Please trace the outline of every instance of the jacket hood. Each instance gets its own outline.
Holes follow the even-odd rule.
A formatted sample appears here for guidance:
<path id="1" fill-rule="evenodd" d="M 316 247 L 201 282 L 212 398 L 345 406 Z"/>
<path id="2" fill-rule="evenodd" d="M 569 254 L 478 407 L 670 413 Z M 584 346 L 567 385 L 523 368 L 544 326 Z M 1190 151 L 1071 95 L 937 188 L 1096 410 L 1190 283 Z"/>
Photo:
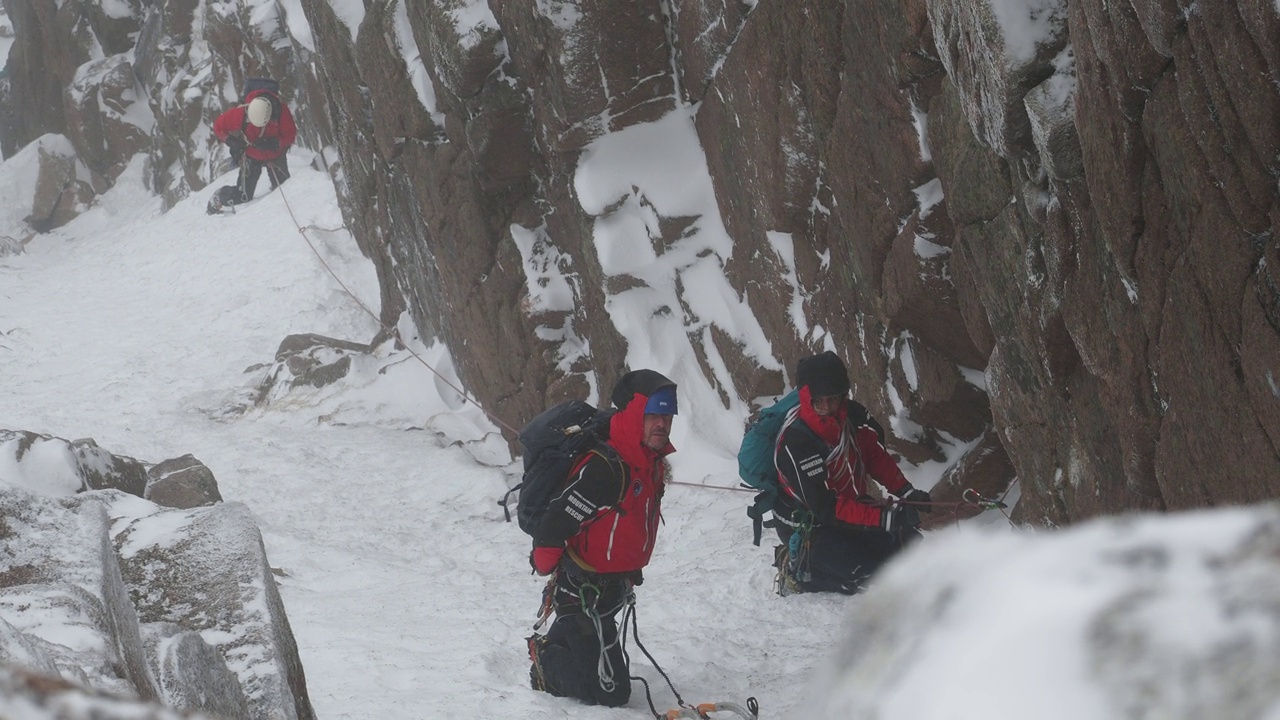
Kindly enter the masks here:
<path id="1" fill-rule="evenodd" d="M 651 394 L 661 388 L 668 387 L 675 388 L 676 384 L 661 374 L 651 370 L 637 370 L 628 373 L 619 380 L 611 395 L 611 401 L 620 410 L 613 415 L 610 425 L 610 444 L 615 447 L 624 461 L 636 468 L 645 469 L 651 467 L 654 458 L 664 456 L 676 450 L 669 442 L 661 451 L 655 451 L 642 444 L 645 407 Z"/>
<path id="2" fill-rule="evenodd" d="M 620 378 L 616 384 L 611 395 L 611 401 L 618 410 L 625 410 L 636 394 L 643 395 L 646 399 L 656 391 L 665 387 L 676 388 L 676 384 L 656 371 L 642 369 L 627 373 Z"/>

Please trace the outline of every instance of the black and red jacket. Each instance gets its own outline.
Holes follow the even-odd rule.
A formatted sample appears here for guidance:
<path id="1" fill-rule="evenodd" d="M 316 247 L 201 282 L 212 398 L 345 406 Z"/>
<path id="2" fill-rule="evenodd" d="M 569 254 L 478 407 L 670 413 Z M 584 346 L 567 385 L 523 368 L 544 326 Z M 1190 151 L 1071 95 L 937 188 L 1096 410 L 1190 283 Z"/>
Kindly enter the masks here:
<path id="1" fill-rule="evenodd" d="M 838 440 L 831 442 L 821 436 L 818 429 L 820 422 L 812 404 L 807 387 L 801 387 L 799 404 L 786 418 L 777 440 L 775 459 L 781 485 L 793 501 L 813 514 L 813 525 L 845 525 L 880 527 L 883 511 L 868 494 L 868 480 L 873 479 L 898 498 L 912 488 L 910 484 L 881 442 L 880 436 L 865 408 L 857 402 L 846 400 L 841 411 L 842 420 Z"/>
<path id="2" fill-rule="evenodd" d="M 257 90 L 246 96 L 244 103 L 227 110 L 216 119 L 213 125 L 213 130 L 219 141 L 224 142 L 232 135 L 242 133 L 248 145 L 245 154 L 249 157 L 262 162 L 274 160 L 283 155 L 296 139 L 297 131 L 295 123 L 287 106 L 268 90 Z M 248 122 L 245 116 L 248 103 L 258 96 L 265 96 L 280 110 L 277 117 L 273 112 L 273 118 L 261 129 Z M 259 143 L 263 139 L 276 141 Z"/>
<path id="3" fill-rule="evenodd" d="M 652 555 L 661 518 L 660 506 L 669 471 L 665 456 L 675 451 L 669 443 L 662 451 L 656 451 L 643 444 L 644 410 L 648 397 L 636 392 L 630 402 L 611 417 L 607 445 L 592 451 L 575 466 L 563 491 L 551 501 L 533 537 L 535 547 L 564 547 L 566 556 L 584 570 L 599 573 L 629 573 L 645 568 Z"/>

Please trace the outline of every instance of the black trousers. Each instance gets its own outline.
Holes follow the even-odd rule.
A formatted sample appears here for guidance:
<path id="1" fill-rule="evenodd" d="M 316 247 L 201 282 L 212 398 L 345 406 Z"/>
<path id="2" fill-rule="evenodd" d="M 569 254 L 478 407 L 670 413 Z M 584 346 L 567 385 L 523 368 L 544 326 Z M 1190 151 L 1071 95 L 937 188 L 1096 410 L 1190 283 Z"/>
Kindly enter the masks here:
<path id="1" fill-rule="evenodd" d="M 862 591 L 874 573 L 903 548 L 922 537 L 917 530 L 887 532 L 878 528 L 853 526 L 821 526 L 810 529 L 808 543 L 801 554 L 799 567 L 795 569 L 797 583 L 804 591 L 854 594 Z M 790 528 L 779 525 L 779 535 L 786 544 L 790 538 Z"/>
<path id="2" fill-rule="evenodd" d="M 243 203 L 253 199 L 259 180 L 265 168 L 272 190 L 287 180 L 290 176 L 287 164 L 287 153 L 282 153 L 278 158 L 268 161 L 257 160 L 246 155 L 242 155 L 239 162 L 239 173 L 236 185 L 225 185 L 217 191 L 222 205 L 233 205 Z"/>
<path id="3" fill-rule="evenodd" d="M 556 616 L 538 655 L 547 692 L 560 696 L 574 697 L 590 704 L 618 707 L 629 702 L 631 690 L 628 661 L 619 636 L 617 616 L 632 599 L 632 583 L 628 578 L 575 573 L 562 567 L 557 572 L 553 600 Z"/>

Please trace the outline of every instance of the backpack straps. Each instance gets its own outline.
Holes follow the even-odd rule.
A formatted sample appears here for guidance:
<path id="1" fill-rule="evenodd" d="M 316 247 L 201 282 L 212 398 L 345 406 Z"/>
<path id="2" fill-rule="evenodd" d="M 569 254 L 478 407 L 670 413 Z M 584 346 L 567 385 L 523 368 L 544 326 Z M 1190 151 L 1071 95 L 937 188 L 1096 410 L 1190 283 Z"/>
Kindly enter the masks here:
<path id="1" fill-rule="evenodd" d="M 757 494 L 752 505 L 747 508 L 747 514 L 752 519 L 753 535 L 753 544 L 758 547 L 761 543 L 763 527 L 776 528 L 778 524 L 777 516 L 774 512 L 777 502 L 777 490 L 767 489 Z M 764 520 L 765 513 L 774 513 L 774 519 Z"/>
<path id="2" fill-rule="evenodd" d="M 590 461 L 592 455 L 598 456 L 610 466 L 615 472 L 615 476 L 620 478 L 618 498 L 610 506 L 616 509 L 621 503 L 625 497 L 626 491 L 630 483 L 630 469 L 614 449 L 602 441 L 585 453 L 582 460 L 576 463 L 566 479 L 566 486 L 570 477 L 571 477 Z"/>

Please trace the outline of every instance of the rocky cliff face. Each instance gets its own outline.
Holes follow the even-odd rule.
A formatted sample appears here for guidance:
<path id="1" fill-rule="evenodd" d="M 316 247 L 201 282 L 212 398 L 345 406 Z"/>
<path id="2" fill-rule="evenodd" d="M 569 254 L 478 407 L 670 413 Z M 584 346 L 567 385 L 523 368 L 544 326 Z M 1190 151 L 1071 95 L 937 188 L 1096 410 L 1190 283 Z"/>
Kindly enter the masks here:
<path id="1" fill-rule="evenodd" d="M 130 5 L 129 17 L 106 17 L 96 2 L 5 1 L 18 37 L 10 61 L 6 155 L 48 129 L 68 133 L 88 167 L 105 177 L 135 150 L 148 152 L 157 189 L 173 199 L 207 182 L 217 156 L 206 127 L 246 73 L 283 77 L 311 146 L 336 150 L 332 170 L 349 226 L 379 270 L 387 325 L 407 311 L 422 330 L 447 339 L 466 383 L 494 414 L 519 424 L 551 401 L 610 384 L 625 366 L 627 350 L 608 303 L 654 281 L 602 258 L 597 228 L 645 213 L 655 258 L 711 235 L 705 219 L 666 214 L 641 188 L 600 204 L 588 203 L 574 180 L 595 139 L 690 108 L 728 243 L 705 242 L 693 255 L 716 266 L 753 310 L 775 356 L 761 358 L 745 348 L 742 328 L 699 314 L 679 280 L 674 286 L 692 355 L 724 407 L 782 390 L 796 359 L 830 343 L 850 362 L 857 396 L 881 417 L 897 413 L 891 447 L 914 462 L 947 461 L 941 497 L 970 486 L 993 493 L 1021 480 L 1020 515 L 1030 522 L 1059 523 L 1130 508 L 1181 508 L 1275 497 L 1280 487 L 1280 204 L 1280 9 L 1270 0 L 1191 4 L 1175 0 L 1031 0 L 1019 4 L 949 0 L 644 0 L 628 3 L 546 0 L 440 0 L 334 3 L 255 0 Z M 534 303 L 530 290 L 548 266 L 571 276 L 571 303 Z M 110 120 L 131 91 L 156 120 L 140 134 Z M 60 47 L 40 64 L 35 47 Z"/>

